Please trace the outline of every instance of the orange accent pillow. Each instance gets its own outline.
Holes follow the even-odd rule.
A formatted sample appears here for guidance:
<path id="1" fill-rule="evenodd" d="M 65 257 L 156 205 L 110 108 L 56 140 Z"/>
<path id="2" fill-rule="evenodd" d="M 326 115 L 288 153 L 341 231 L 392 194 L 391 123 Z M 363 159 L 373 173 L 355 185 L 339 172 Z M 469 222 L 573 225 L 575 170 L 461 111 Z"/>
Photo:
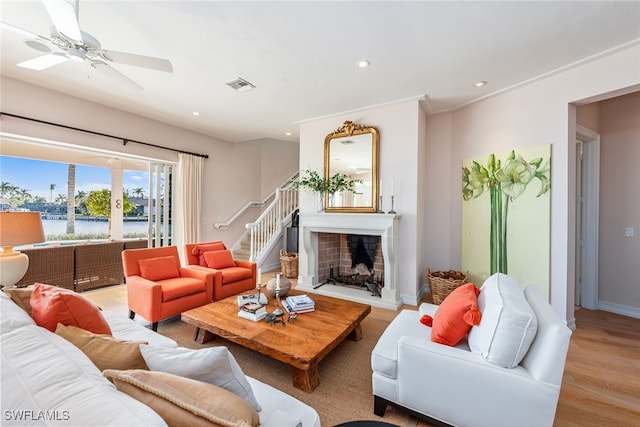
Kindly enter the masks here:
<path id="1" fill-rule="evenodd" d="M 224 250 L 220 251 L 215 251 L 205 252 L 204 255 L 206 262 L 206 266 L 210 268 L 219 269 L 229 268 L 232 267 L 236 267 L 236 265 L 232 255 L 229 250 Z"/>
<path id="2" fill-rule="evenodd" d="M 32 317 L 38 325 L 54 332 L 59 322 L 65 326 L 74 326 L 98 334 L 112 335 L 109 325 L 97 306 L 92 302 L 76 292 L 66 289 L 40 283 L 36 283 L 30 299 L 30 303 L 32 310 Z"/>
<path id="3" fill-rule="evenodd" d="M 138 263 L 141 274 L 142 277 L 148 280 L 157 281 L 179 277 L 179 266 L 175 256 L 165 256 L 163 257 L 157 257 L 144 259 L 140 259 Z"/>
<path id="4" fill-rule="evenodd" d="M 457 288 L 453 291 L 442 301 L 433 318 L 431 336 L 432 341 L 451 346 L 458 344 L 470 330 L 472 326 L 480 325 L 481 314 L 478 308 L 477 301 L 477 297 L 481 291 L 472 283 L 468 283 Z"/>
<path id="5" fill-rule="evenodd" d="M 199 259 L 199 265 L 204 267 L 208 266 L 204 257 L 204 253 L 212 251 L 227 250 L 224 244 L 220 242 L 217 243 L 208 244 L 202 245 L 196 245 L 192 250 L 192 255 L 197 255 Z"/>

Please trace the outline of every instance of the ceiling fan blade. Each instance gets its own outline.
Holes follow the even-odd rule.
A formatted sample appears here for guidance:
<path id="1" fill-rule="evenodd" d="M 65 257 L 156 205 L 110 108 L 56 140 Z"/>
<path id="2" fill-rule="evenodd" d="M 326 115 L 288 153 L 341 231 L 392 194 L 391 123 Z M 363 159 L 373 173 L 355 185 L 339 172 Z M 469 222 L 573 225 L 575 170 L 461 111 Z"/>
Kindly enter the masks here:
<path id="1" fill-rule="evenodd" d="M 109 65 L 105 63 L 98 61 L 94 61 L 90 63 L 92 67 L 106 76 L 113 79 L 125 84 L 131 88 L 139 90 L 143 90 L 143 87 L 120 72 Z"/>
<path id="2" fill-rule="evenodd" d="M 102 50 L 100 55 L 107 60 L 117 63 L 135 66 L 171 73 L 173 70 L 171 62 L 169 60 L 158 58 L 134 54 L 122 52 L 106 50 Z"/>
<path id="3" fill-rule="evenodd" d="M 48 39 L 35 33 L 23 29 L 12 25 L 2 21 L 0 21 L 0 28 L 9 30 L 14 32 L 25 37 L 34 39 L 47 40 L 48 42 Z"/>
<path id="4" fill-rule="evenodd" d="M 83 40 L 74 8 L 72 5 L 64 0 L 42 0 L 45 7 L 58 33 L 78 44 L 83 44 Z"/>
<path id="5" fill-rule="evenodd" d="M 24 68 L 35 70 L 43 70 L 49 68 L 58 64 L 64 62 L 69 58 L 61 54 L 56 54 L 52 53 L 19 63 L 18 62 L 17 66 Z"/>

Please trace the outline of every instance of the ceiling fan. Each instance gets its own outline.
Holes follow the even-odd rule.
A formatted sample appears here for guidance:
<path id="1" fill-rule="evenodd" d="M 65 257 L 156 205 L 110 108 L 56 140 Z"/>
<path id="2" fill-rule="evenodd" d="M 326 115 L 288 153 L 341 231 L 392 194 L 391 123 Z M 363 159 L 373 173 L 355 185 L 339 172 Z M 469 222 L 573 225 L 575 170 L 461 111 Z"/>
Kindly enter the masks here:
<path id="1" fill-rule="evenodd" d="M 43 70 L 69 60 L 81 63 L 87 63 L 94 69 L 110 77 L 137 89 L 143 89 L 140 85 L 114 68 L 109 64 L 116 63 L 129 65 L 171 73 L 173 69 L 170 61 L 165 59 L 103 49 L 99 41 L 89 34 L 80 29 L 78 20 L 79 0 L 76 0 L 75 8 L 65 0 L 42 0 L 45 7 L 54 25 L 51 30 L 50 39 L 4 22 L 0 22 L 1 27 L 18 33 L 29 38 L 25 43 L 30 47 L 46 54 L 17 64 L 17 66 L 34 70 Z"/>

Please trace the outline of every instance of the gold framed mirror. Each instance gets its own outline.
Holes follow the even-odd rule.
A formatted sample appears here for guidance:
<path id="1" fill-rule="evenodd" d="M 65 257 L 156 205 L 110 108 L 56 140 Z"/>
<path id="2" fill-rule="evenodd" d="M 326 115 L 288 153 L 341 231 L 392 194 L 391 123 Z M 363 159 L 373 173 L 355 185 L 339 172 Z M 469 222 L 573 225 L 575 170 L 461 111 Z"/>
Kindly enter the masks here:
<path id="1" fill-rule="evenodd" d="M 356 181 L 355 191 L 340 191 L 333 194 L 325 194 L 324 206 L 326 212 L 376 213 L 378 209 L 378 179 L 379 157 L 379 135 L 376 128 L 356 124 L 350 121 L 345 121 L 344 125 L 326 136 L 324 150 L 324 169 L 325 179 L 328 180 L 338 173 L 346 175 L 348 179 Z"/>

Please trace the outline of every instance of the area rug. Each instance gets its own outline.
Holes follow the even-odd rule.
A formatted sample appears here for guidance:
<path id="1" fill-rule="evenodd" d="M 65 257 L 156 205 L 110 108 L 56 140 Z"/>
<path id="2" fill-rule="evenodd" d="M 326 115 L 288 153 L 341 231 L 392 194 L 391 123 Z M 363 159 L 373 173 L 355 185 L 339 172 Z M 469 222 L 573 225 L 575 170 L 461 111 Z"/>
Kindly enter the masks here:
<path id="1" fill-rule="evenodd" d="M 211 341 L 202 345 L 194 341 L 195 327 L 187 324 L 178 319 L 161 323 L 158 332 L 175 340 L 182 346 L 194 349 L 222 345 L 228 347 L 246 374 L 287 393 L 313 407 L 319 414 L 323 426 L 332 426 L 349 421 L 360 420 L 371 420 L 382 421 L 400 426 L 412 427 L 429 425 L 389 406 L 384 417 L 379 417 L 373 414 L 373 400 L 371 380 L 371 368 L 370 355 L 375 344 L 389 322 L 369 316 L 362 323 L 363 339 L 356 342 L 347 339 L 342 343 L 319 364 L 320 386 L 311 394 L 293 387 L 289 367 L 283 363 L 218 337 Z"/>

